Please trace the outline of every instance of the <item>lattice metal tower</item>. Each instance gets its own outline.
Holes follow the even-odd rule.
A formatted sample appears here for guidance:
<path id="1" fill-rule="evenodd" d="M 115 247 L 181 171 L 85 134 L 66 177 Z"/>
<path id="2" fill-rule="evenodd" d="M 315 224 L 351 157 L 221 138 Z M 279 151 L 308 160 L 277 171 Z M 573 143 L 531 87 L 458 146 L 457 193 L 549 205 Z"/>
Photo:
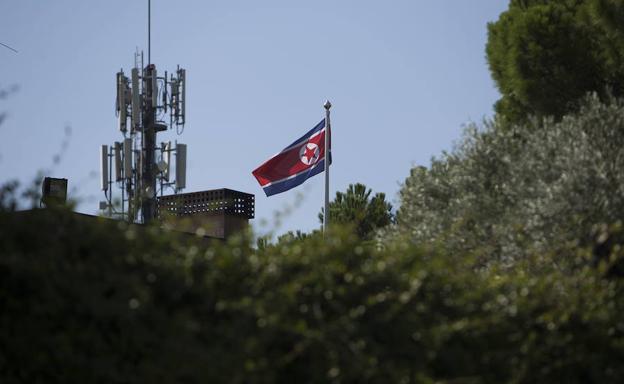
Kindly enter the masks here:
<path id="1" fill-rule="evenodd" d="M 172 188 L 176 194 L 186 187 L 186 161 L 187 145 L 175 142 L 174 148 L 170 141 L 158 143 L 156 134 L 172 129 L 179 135 L 183 132 L 186 118 L 186 71 L 178 66 L 175 73 L 168 74 L 165 70 L 164 76 L 158 76 L 156 66 L 150 62 L 151 56 L 151 5 L 148 0 L 148 64 L 144 65 L 142 53 L 135 53 L 135 65 L 129 79 L 121 69 L 116 76 L 117 95 L 116 100 L 116 112 L 119 119 L 118 128 L 123 137 L 123 141 L 101 146 L 101 188 L 105 193 L 106 201 L 100 203 L 100 209 L 108 212 L 109 216 L 116 216 L 132 222 L 150 223 L 156 216 L 158 191 L 162 195 L 165 188 Z M 121 190 L 121 200 L 114 200 L 112 190 L 115 185 Z M 171 177 L 171 153 L 175 153 L 175 178 Z M 113 179 L 113 168 L 116 174 Z"/>

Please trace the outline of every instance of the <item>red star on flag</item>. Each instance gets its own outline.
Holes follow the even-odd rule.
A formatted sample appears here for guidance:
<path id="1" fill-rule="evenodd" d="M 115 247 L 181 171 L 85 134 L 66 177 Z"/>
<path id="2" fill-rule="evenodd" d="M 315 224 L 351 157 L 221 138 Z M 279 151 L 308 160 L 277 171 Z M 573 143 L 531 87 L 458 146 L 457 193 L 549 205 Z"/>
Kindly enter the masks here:
<path id="1" fill-rule="evenodd" d="M 317 147 L 316 146 L 312 148 L 306 147 L 306 148 L 304 156 L 308 159 L 308 161 L 312 160 L 315 156 Z"/>

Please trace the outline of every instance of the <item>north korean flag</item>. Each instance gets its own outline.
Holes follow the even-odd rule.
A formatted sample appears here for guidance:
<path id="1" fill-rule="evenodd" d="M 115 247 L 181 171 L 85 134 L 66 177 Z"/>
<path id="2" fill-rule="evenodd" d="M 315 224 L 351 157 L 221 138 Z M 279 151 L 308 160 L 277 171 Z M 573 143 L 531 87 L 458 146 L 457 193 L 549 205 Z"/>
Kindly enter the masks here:
<path id="1" fill-rule="evenodd" d="M 284 192 L 301 184 L 311 177 L 324 171 L 325 163 L 325 148 L 324 148 L 326 129 L 325 119 L 324 119 L 307 133 L 264 163 L 252 172 L 267 196 Z M 331 165 L 331 152 L 329 155 L 329 162 Z"/>

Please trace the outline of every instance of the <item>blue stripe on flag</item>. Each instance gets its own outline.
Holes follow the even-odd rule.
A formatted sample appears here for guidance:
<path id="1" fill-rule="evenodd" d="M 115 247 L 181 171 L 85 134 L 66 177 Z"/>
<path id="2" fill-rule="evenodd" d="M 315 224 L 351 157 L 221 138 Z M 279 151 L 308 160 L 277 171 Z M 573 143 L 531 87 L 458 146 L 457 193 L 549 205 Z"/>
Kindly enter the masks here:
<path id="1" fill-rule="evenodd" d="M 305 140 L 307 141 L 311 135 L 321 130 L 325 127 L 325 119 L 324 119 L 320 122 L 313 128 L 301 137 L 285 148 L 280 152 L 283 152 L 292 147 L 300 143 Z"/>

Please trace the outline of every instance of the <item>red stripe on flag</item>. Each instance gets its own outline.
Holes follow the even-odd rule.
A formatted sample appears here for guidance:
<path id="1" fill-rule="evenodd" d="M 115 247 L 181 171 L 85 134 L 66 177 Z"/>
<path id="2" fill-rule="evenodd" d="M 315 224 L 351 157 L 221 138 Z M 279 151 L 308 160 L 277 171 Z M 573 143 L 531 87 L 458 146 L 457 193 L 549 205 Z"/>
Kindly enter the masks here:
<path id="1" fill-rule="evenodd" d="M 315 164 L 324 159 L 325 154 L 324 143 L 325 131 L 322 131 L 321 133 L 302 143 L 302 144 L 287 151 L 280 153 L 267 161 L 252 172 L 262 187 L 270 183 L 284 179 L 304 171 L 310 168 Z M 319 151 L 319 156 L 317 161 L 312 164 L 307 165 L 301 160 L 300 153 L 301 148 L 309 143 L 317 144 Z"/>

